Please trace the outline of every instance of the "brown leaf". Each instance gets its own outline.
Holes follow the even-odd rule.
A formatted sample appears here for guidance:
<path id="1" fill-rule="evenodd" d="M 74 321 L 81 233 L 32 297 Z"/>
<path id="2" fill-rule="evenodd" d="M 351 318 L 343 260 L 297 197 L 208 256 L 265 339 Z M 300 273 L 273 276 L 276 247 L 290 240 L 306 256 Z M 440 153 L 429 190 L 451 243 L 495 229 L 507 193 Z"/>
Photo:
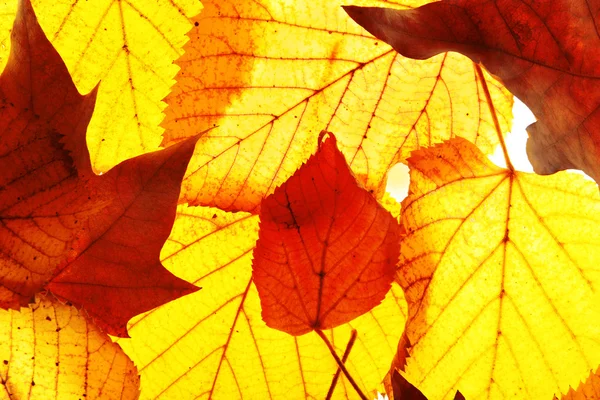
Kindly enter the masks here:
<path id="1" fill-rule="evenodd" d="M 460 0 L 435 2 L 413 10 L 403 11 L 379 8 L 345 7 L 350 16 L 377 37 L 389 43 L 404 56 L 423 60 L 445 51 L 455 51 L 466 55 L 476 62 L 482 62 L 491 73 L 499 77 L 510 90 L 530 107 L 538 120 L 528 128 L 530 138 L 527 145 L 528 155 L 537 173 L 548 174 L 571 168 L 579 168 L 600 182 L 600 57 L 600 41 L 596 24 L 599 4 L 582 0 L 561 0 L 525 2 L 514 0 L 503 2 L 497 1 Z"/>
<path id="2" fill-rule="evenodd" d="M 38 24 L 29 0 L 21 0 L 14 27 L 11 54 L 8 64 L 0 79 L 0 155 L 0 250 L 0 306 L 14 308 L 24 305 L 50 281 L 46 287 L 62 298 L 84 306 L 102 328 L 114 335 L 126 335 L 126 323 L 132 316 L 198 289 L 179 279 L 163 268 L 159 261 L 160 250 L 170 231 L 174 219 L 181 181 L 194 147 L 195 138 L 159 152 L 148 154 L 122 163 L 102 176 L 93 174 L 85 140 L 86 128 L 94 109 L 95 91 L 85 97 L 79 94 L 58 54 L 49 43 Z"/>

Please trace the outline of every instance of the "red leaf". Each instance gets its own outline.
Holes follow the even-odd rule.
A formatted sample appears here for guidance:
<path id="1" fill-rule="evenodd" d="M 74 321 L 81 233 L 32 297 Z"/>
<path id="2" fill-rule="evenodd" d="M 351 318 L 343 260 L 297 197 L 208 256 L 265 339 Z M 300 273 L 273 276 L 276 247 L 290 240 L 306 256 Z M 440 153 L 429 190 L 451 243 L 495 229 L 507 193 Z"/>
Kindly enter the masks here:
<path id="1" fill-rule="evenodd" d="M 380 8 L 345 7 L 350 16 L 375 36 L 389 43 L 402 54 L 410 58 L 423 59 L 445 51 L 458 51 L 476 62 L 482 62 L 489 71 L 498 76 L 509 89 L 529 106 L 539 121 L 528 128 L 530 136 L 527 146 L 528 155 L 537 173 L 548 174 L 571 168 L 580 168 L 600 183 L 600 89 L 600 37 L 595 23 L 600 7 L 597 1 L 569 0 L 538 1 L 500 0 L 482 2 L 477 0 L 447 0 L 426 5 L 413 10 L 400 11 Z"/>
<path id="2" fill-rule="evenodd" d="M 84 307 L 102 328 L 112 335 L 126 336 L 126 323 L 133 316 L 196 290 L 194 286 L 172 275 L 159 263 L 159 253 L 172 227 L 182 178 L 195 145 L 195 138 L 161 151 L 126 161 L 100 177 L 93 173 L 85 140 L 85 133 L 94 108 L 95 91 L 83 97 L 77 91 L 60 57 L 48 41 L 38 24 L 29 0 L 21 0 L 13 31 L 11 55 L 7 66 L 0 79 L 0 172 L 0 306 L 15 308 L 26 303 L 45 286 L 60 297 Z"/>
<path id="3" fill-rule="evenodd" d="M 336 143 L 335 137 L 329 133 L 329 138 L 320 144 L 317 153 L 290 178 L 262 202 L 260 216 L 260 233 L 254 253 L 253 276 L 261 301 L 263 318 L 269 326 L 294 335 L 300 335 L 315 330 L 332 328 L 356 318 L 380 303 L 390 288 L 399 254 L 400 229 L 396 220 L 380 206 L 371 194 L 359 187 Z"/>

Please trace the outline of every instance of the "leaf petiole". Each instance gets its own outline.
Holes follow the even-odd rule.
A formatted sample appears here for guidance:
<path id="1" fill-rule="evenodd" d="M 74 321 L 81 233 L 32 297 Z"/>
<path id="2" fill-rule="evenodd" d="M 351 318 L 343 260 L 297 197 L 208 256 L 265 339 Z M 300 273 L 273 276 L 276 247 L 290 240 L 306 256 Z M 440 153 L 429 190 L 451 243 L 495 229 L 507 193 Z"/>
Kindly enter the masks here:
<path id="1" fill-rule="evenodd" d="M 368 400 L 368 398 L 362 391 L 350 374 L 346 367 L 345 368 L 344 362 L 340 359 L 331 343 L 324 333 L 320 330 L 314 330 L 326 344 L 330 352 L 334 358 L 339 368 L 344 374 L 361 399 Z M 350 342 L 353 342 L 352 337 Z"/>

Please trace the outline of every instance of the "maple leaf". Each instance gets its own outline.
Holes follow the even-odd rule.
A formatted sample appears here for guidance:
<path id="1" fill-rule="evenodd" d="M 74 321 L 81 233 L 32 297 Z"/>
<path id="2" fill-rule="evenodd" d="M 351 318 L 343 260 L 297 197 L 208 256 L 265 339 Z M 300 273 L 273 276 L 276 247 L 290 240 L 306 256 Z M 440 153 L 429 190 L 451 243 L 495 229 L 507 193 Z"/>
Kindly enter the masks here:
<path id="1" fill-rule="evenodd" d="M 36 302 L 25 309 L 19 311 L 9 310 L 0 310 L 0 339 L 2 343 L 0 350 L 0 377 L 1 381 L 0 396 L 4 399 L 85 399 L 129 400 L 138 398 L 140 379 L 136 368 L 118 345 L 91 323 L 74 307 L 62 304 L 52 297 L 37 296 Z"/>
<path id="2" fill-rule="evenodd" d="M 95 92 L 85 96 L 79 95 L 60 57 L 47 40 L 38 24 L 29 0 L 21 0 L 14 27 L 11 57 L 0 79 L 0 155 L 0 253 L 0 306 L 7 308 L 27 304 L 34 294 L 45 287 L 60 297 L 83 306 L 102 328 L 113 335 L 126 335 L 126 323 L 132 316 L 198 289 L 170 273 L 159 263 L 159 252 L 170 231 L 175 215 L 179 186 L 195 144 L 195 138 L 161 151 L 123 162 L 102 176 L 93 174 L 85 140 L 86 128 L 94 108 Z"/>
<path id="3" fill-rule="evenodd" d="M 260 301 L 251 275 L 252 253 L 258 236 L 259 217 L 243 212 L 231 213 L 208 207 L 189 207 L 181 204 L 172 233 L 161 253 L 163 264 L 175 274 L 203 288 L 201 292 L 171 302 L 132 320 L 129 327 L 132 339 L 118 341 L 140 370 L 142 398 L 162 399 L 203 397 L 217 399 L 247 398 L 252 399 L 353 399 L 357 396 L 321 339 L 314 333 L 296 337 L 268 327 L 262 319 Z M 398 285 L 393 285 L 385 300 L 371 311 L 348 323 L 324 332 L 363 391 L 372 393 L 376 389 L 383 390 L 381 382 L 388 369 L 405 322 L 406 307 L 402 292 Z"/>
<path id="4" fill-rule="evenodd" d="M 576 390 L 570 388 L 566 395 L 561 397 L 561 400 L 596 400 L 600 398 L 600 367 L 595 373 L 591 372 L 588 378 L 585 382 L 582 382 Z M 559 400 L 555 395 L 554 400 Z"/>
<path id="5" fill-rule="evenodd" d="M 347 12 L 360 24 L 377 37 L 389 43 L 402 54 L 412 58 L 423 59 L 445 51 L 455 51 L 466 55 L 476 62 L 481 62 L 532 110 L 538 121 L 527 128 L 530 136 L 527 145 L 527 153 L 537 173 L 548 174 L 571 168 L 579 168 L 600 182 L 600 98 L 598 94 L 598 49 L 600 44 L 595 23 L 597 2 L 562 0 L 526 2 L 514 1 L 503 3 L 496 1 L 457 0 L 436 2 L 407 12 L 389 9 L 347 7 Z"/>
<path id="6" fill-rule="evenodd" d="M 407 335 L 412 345 L 405 375 L 429 398 L 450 398 L 458 388 L 469 399 L 497 399 L 510 397 L 516 399 L 548 398 L 581 380 L 600 360 L 600 347 L 595 339 L 600 333 L 600 316 L 595 293 L 600 285 L 597 267 L 600 263 L 600 227 L 594 218 L 600 211 L 600 196 L 594 183 L 577 174 L 565 172 L 543 176 L 496 167 L 472 144 L 463 139 L 457 138 L 438 146 L 414 152 L 409 161 L 411 180 L 409 195 L 402 203 L 402 223 L 408 233 L 401 243 L 401 253 L 397 280 L 405 290 L 409 307 Z"/>
<path id="7" fill-rule="evenodd" d="M 301 335 L 311 331 L 331 328 L 350 321 L 373 308 L 384 298 L 393 280 L 399 253 L 400 229 L 396 220 L 364 189 L 359 187 L 348 166 L 344 157 L 337 148 L 335 135 L 323 132 L 328 138 L 322 143 L 320 137 L 318 151 L 291 177 L 262 202 L 260 216 L 260 234 L 254 251 L 253 278 L 261 299 L 262 315 L 267 325 L 293 335 Z"/>
<path id="8" fill-rule="evenodd" d="M 103 0 L 89 1 L 67 0 L 31 0 L 43 30 L 66 64 L 79 91 L 85 93 L 91 91 L 101 80 L 94 115 L 88 128 L 87 141 L 90 149 L 92 164 L 96 171 L 106 171 L 124 160 L 158 148 L 163 130 L 158 126 L 164 117 L 162 111 L 166 105 L 161 101 L 168 93 L 178 69 L 172 62 L 183 54 L 182 47 L 188 39 L 186 35 L 192 25 L 188 18 L 200 12 L 201 2 L 197 0 L 158 0 L 154 1 L 138 0 Z M 0 63 L 2 67 L 10 49 L 9 34 L 16 10 L 16 0 L 0 3 L 0 44 Z"/>
<path id="9" fill-rule="evenodd" d="M 216 206 L 224 210 L 257 212 L 262 200 L 294 173 L 311 154 L 312 145 L 322 130 L 336 132 L 339 146 L 361 184 L 380 198 L 384 192 L 388 168 L 407 158 L 411 150 L 461 134 L 491 154 L 498 142 L 480 80 L 469 60 L 457 54 L 445 54 L 422 64 L 406 59 L 353 24 L 341 8 L 340 0 L 283 2 L 271 0 L 205 0 L 202 13 L 197 17 L 183 56 L 177 62 L 181 69 L 172 92 L 165 100 L 169 105 L 166 110 L 164 144 L 169 144 L 210 129 L 200 140 L 183 185 L 182 200 L 194 205 Z M 488 77 L 491 96 L 498 110 L 503 132 L 510 129 L 512 99 L 505 89 Z M 386 2 L 373 0 L 360 3 L 401 7 L 417 5 L 417 2 Z"/>

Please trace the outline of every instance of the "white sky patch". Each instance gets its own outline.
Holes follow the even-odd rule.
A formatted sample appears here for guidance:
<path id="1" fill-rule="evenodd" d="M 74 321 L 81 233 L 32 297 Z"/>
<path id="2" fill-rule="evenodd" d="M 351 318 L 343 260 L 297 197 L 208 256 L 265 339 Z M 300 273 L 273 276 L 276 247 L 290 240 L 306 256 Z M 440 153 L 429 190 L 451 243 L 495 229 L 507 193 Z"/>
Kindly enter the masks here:
<path id="1" fill-rule="evenodd" d="M 505 141 L 511 162 L 516 170 L 526 172 L 533 172 L 533 168 L 526 154 L 526 144 L 528 137 L 526 130 L 527 126 L 537 121 L 531 111 L 518 98 L 514 97 L 513 113 L 514 117 L 512 131 L 505 136 Z M 493 163 L 501 167 L 505 168 L 507 167 L 502 149 L 499 144 L 493 153 L 489 158 Z"/>
<path id="2" fill-rule="evenodd" d="M 517 170 L 527 172 L 533 172 L 532 166 L 528 159 L 526 152 L 526 144 L 528 136 L 525 128 L 536 120 L 532 113 L 520 100 L 515 97 L 514 100 L 513 112 L 514 118 L 512 131 L 505 136 L 505 141 L 509 154 L 510 159 L 513 165 Z M 393 197 L 400 202 L 407 196 L 409 183 L 409 170 L 406 165 L 399 163 L 391 168 L 388 174 L 386 190 Z M 506 167 L 505 159 L 500 145 L 498 145 L 495 151 L 489 158 L 493 163 L 501 167 Z"/>

